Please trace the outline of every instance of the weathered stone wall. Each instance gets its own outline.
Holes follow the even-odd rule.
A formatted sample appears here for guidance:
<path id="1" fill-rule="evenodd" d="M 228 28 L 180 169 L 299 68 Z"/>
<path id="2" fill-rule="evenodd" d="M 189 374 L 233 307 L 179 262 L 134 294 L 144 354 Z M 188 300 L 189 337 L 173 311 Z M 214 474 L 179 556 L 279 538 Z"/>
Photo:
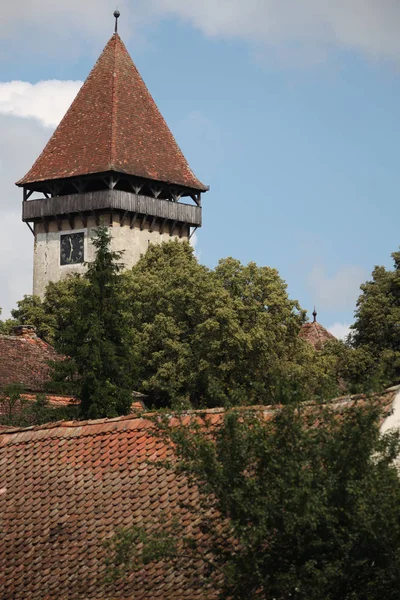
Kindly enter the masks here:
<path id="1" fill-rule="evenodd" d="M 84 273 L 86 267 L 82 264 L 68 265 L 60 265 L 60 234 L 84 232 L 84 260 L 90 262 L 94 259 L 95 253 L 91 239 L 96 228 L 95 218 L 88 218 L 86 229 L 80 219 L 76 217 L 73 231 L 67 219 L 61 221 L 61 230 L 59 231 L 56 222 L 50 222 L 47 233 L 43 224 L 38 222 L 35 226 L 34 259 L 33 278 L 33 293 L 43 298 L 47 284 L 51 281 L 57 281 L 73 273 Z M 161 234 L 159 224 L 155 224 L 152 232 L 149 231 L 149 222 L 145 223 L 142 232 L 138 223 L 132 230 L 128 224 L 121 226 L 119 216 L 113 216 L 111 231 L 113 241 L 112 248 L 117 251 L 125 251 L 122 260 L 126 268 L 131 268 L 147 250 L 150 244 L 158 244 L 169 241 L 175 237 L 184 241 L 188 239 L 189 233 L 189 227 L 185 227 L 181 238 L 179 238 L 180 228 L 176 225 L 171 237 L 168 228 Z M 104 215 L 104 223 L 110 223 L 110 215 Z"/>

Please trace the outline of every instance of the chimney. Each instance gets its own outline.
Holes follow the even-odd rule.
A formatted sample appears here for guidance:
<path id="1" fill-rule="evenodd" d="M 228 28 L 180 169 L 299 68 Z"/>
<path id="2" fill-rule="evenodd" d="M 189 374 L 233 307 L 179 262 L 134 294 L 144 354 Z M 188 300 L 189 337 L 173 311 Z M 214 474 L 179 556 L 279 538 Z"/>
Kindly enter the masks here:
<path id="1" fill-rule="evenodd" d="M 13 330 L 14 335 L 26 339 L 37 339 L 36 331 L 35 327 L 34 327 L 30 325 L 20 325 L 14 327 Z"/>

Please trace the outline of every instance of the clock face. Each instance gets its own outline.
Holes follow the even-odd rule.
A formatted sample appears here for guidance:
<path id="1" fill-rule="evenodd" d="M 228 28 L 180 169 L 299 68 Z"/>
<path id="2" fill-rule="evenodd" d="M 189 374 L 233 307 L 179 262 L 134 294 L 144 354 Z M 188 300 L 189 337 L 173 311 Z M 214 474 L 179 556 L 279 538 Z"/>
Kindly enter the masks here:
<path id="1" fill-rule="evenodd" d="M 62 235 L 60 237 L 60 264 L 65 265 L 76 264 L 84 262 L 84 232 L 74 233 Z"/>

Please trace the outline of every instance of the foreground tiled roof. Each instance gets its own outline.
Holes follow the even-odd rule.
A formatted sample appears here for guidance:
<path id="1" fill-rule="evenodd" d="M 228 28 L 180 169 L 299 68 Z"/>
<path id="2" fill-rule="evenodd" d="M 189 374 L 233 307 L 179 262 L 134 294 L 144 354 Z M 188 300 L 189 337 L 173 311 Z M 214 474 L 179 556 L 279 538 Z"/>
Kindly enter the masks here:
<path id="1" fill-rule="evenodd" d="M 300 331 L 299 336 L 300 337 L 309 343 L 317 350 L 321 350 L 327 342 L 331 341 L 336 339 L 334 335 L 332 334 L 318 322 L 314 320 L 314 322 L 305 323 L 302 327 Z"/>
<path id="2" fill-rule="evenodd" d="M 109 538 L 121 527 L 155 525 L 163 517 L 178 518 L 188 534 L 201 538 L 191 515 L 181 504 L 197 503 L 199 491 L 182 477 L 155 464 L 171 455 L 164 442 L 155 436 L 151 420 L 132 416 L 114 419 L 83 422 L 68 422 L 20 430 L 0 430 L 0 598 L 6 600 L 115 600 L 123 597 L 132 600 L 178 600 L 189 599 L 214 600 L 216 594 L 195 577 L 199 572 L 198 565 L 193 565 L 193 571 L 182 571 L 161 562 L 155 562 L 134 573 L 129 582 L 108 587 L 102 585 L 105 572 L 103 541 Z M 221 408 L 189 414 L 186 419 L 209 417 L 212 423 L 221 422 L 224 412 Z M 390 412 L 398 387 L 382 395 L 382 407 L 386 413 Z M 363 397 L 345 397 L 332 402 L 333 409 L 340 411 Z M 270 419 L 277 407 L 253 407 Z"/>
<path id="3" fill-rule="evenodd" d="M 119 172 L 159 181 L 181 185 L 204 191 L 206 187 L 195 177 L 118 34 L 114 33 L 74 101 L 43 151 L 26 176 L 19 181 L 18 185 L 35 182 L 112 171 Z"/>
<path id="4" fill-rule="evenodd" d="M 45 384 L 50 379 L 50 372 L 49 361 L 53 361 L 60 360 L 60 357 L 52 347 L 31 332 L 25 333 L 22 331 L 21 335 L 8 336 L 0 335 L 0 390 L 6 386 L 12 384 L 22 384 L 26 390 L 38 392 L 43 391 Z"/>
<path id="5" fill-rule="evenodd" d="M 178 517 L 188 533 L 195 533 L 189 515 L 181 506 L 181 502 L 194 502 L 199 493 L 181 478 L 148 462 L 166 458 L 168 453 L 164 443 L 153 437 L 149 420 L 130 416 L 109 421 L 73 422 L 6 433 L 0 430 L 0 598 L 18 600 L 79 600 L 128 598 L 132 600 L 176 600 L 190 598 L 212 599 L 216 596 L 188 574 L 157 562 L 134 574 L 133 581 L 107 588 L 102 586 L 105 573 L 103 541 L 113 535 L 118 528 L 157 522 L 160 517 Z"/>

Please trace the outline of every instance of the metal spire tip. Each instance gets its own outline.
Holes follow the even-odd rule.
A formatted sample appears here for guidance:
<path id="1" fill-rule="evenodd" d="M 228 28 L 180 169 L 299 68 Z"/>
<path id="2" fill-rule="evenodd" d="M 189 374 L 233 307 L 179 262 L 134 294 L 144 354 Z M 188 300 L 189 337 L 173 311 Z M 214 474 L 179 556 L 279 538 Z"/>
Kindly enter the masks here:
<path id="1" fill-rule="evenodd" d="M 315 306 L 314 305 L 314 310 L 312 314 L 313 316 L 313 322 L 316 322 L 317 314 Z"/>
<path id="2" fill-rule="evenodd" d="M 118 9 L 116 9 L 113 14 L 113 15 L 115 18 L 115 33 L 119 32 L 118 31 L 118 18 L 120 17 L 120 13 Z"/>

